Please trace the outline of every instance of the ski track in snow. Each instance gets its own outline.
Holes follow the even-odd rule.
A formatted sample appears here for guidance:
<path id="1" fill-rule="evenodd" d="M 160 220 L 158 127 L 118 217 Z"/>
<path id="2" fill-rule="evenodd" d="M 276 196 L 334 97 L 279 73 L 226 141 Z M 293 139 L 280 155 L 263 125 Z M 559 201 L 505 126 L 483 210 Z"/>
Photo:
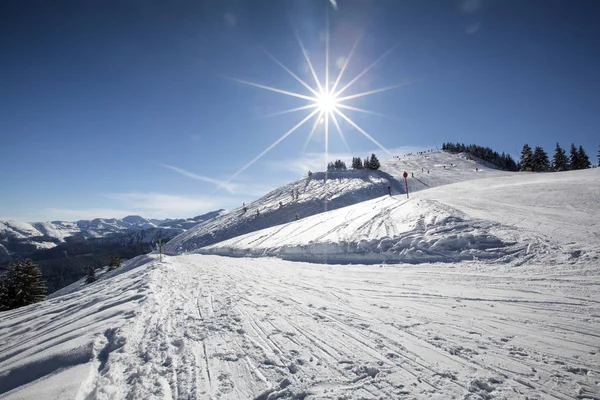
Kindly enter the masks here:
<path id="1" fill-rule="evenodd" d="M 44 398 L 302 399 L 457 398 L 591 398 L 600 395 L 600 331 L 600 279 L 596 271 L 579 266 L 588 276 L 575 278 L 544 272 L 543 266 L 513 267 L 478 264 L 422 264 L 418 266 L 332 266 L 267 259 L 245 259 L 200 255 L 168 257 L 162 263 L 152 259 L 116 279 L 99 282 L 97 298 L 59 296 L 45 303 L 4 314 L 0 325 L 2 362 L 0 370 L 1 398 L 32 398 L 44 391 Z M 78 385 L 61 388 L 61 398 L 52 391 L 57 379 L 76 378 Z M 43 357 L 43 348 L 48 349 L 48 358 Z M 116 299 L 109 294 L 122 293 Z"/>

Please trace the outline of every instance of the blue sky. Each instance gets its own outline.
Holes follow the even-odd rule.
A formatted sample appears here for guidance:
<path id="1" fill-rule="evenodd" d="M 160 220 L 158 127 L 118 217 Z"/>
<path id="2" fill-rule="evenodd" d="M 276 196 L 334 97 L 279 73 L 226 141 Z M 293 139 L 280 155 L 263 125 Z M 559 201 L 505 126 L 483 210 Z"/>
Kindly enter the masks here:
<path id="1" fill-rule="evenodd" d="M 307 104 L 304 100 L 246 85 L 227 78 L 235 78 L 305 94 L 309 91 L 266 55 L 264 48 L 301 79 L 315 85 L 293 31 L 297 30 L 318 75 L 324 80 L 326 21 L 329 15 L 329 76 L 336 77 L 357 38 L 361 38 L 339 84 L 343 86 L 391 48 L 390 53 L 346 91 L 348 95 L 399 84 L 406 86 L 347 101 L 351 105 L 386 115 L 382 116 L 346 111 L 347 116 L 393 153 L 436 146 L 445 141 L 472 142 L 516 155 L 524 143 L 543 146 L 551 156 L 555 143 L 583 145 L 595 163 L 600 137 L 600 53 L 598 49 L 600 3 L 593 1 L 385 1 L 337 0 L 336 6 L 325 0 L 265 1 L 261 0 L 207 1 L 20 1 L 0 2 L 0 126 L 2 149 L 0 217 L 29 221 L 125 216 L 133 213 L 154 218 L 191 216 L 218 208 L 229 208 L 253 199 L 324 164 L 324 127 L 320 125 L 303 152 L 312 125 L 308 122 L 217 192 L 215 182 L 224 182 L 308 114 L 310 110 L 270 117 L 265 115 Z M 352 154 L 365 156 L 373 150 L 383 159 L 387 155 L 347 123 L 340 122 Z M 331 156 L 351 157 L 334 129 L 328 142 Z"/>

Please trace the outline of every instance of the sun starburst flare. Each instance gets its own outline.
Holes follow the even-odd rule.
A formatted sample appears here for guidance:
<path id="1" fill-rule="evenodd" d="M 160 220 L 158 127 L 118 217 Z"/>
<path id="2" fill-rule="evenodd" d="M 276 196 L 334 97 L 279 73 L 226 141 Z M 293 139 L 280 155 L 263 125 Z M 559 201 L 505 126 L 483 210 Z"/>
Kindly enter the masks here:
<path id="1" fill-rule="evenodd" d="M 324 125 L 325 152 L 326 164 L 328 160 L 330 119 L 335 127 L 343 143 L 350 152 L 349 147 L 336 115 L 386 153 L 391 156 L 390 151 L 369 134 L 346 114 L 341 110 L 360 112 L 375 115 L 386 115 L 345 104 L 345 102 L 367 96 L 397 88 L 407 84 L 398 84 L 354 94 L 341 96 L 362 77 L 389 55 L 393 48 L 388 50 L 367 67 L 339 89 L 337 89 L 340 83 L 360 40 L 360 36 L 356 39 L 335 80 L 330 83 L 329 74 L 329 21 L 327 17 L 327 26 L 325 34 L 325 78 L 321 81 L 296 30 L 294 33 L 311 75 L 314 81 L 313 87 L 293 72 L 274 56 L 261 46 L 261 49 L 267 56 L 307 90 L 308 94 L 298 93 L 287 90 L 236 78 L 225 77 L 236 82 L 308 101 L 306 105 L 273 113 L 264 117 L 270 117 L 307 110 L 311 110 L 309 114 L 265 149 L 232 175 L 225 183 L 229 183 L 294 132 L 315 117 L 313 124 L 303 150 L 305 151 L 318 126 Z"/>

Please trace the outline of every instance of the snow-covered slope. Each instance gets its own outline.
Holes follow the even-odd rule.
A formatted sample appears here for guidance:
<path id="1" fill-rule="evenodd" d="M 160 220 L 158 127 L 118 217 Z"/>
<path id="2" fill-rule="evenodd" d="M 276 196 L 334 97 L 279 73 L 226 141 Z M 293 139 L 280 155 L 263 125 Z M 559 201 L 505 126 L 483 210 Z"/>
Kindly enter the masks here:
<path id="1" fill-rule="evenodd" d="M 600 396 L 600 350 L 597 344 L 600 321 L 600 275 L 596 264 L 579 261 L 550 269 L 545 265 L 514 267 L 478 263 L 375 266 L 336 266 L 296 263 L 274 259 L 246 259 L 199 255 L 183 255 L 159 261 L 154 257 L 140 257 L 93 285 L 67 288 L 43 303 L 0 314 L 0 397 L 7 399 L 330 399 L 574 399 L 592 399 Z"/>
<path id="2" fill-rule="evenodd" d="M 508 177 L 499 177 L 450 185 L 413 194 L 409 200 L 404 195 L 388 196 L 230 239 L 198 250 L 197 252 L 228 255 L 278 256 L 286 259 L 322 262 L 448 262 L 463 260 L 493 260 L 497 262 L 514 262 L 519 264 L 544 255 L 546 261 L 568 258 L 573 254 L 595 260 L 600 253 L 597 246 L 581 246 L 592 238 L 600 244 L 600 170 L 593 170 L 552 174 L 512 174 Z M 557 248 L 557 244 L 570 245 Z"/>
<path id="3" fill-rule="evenodd" d="M 346 171 L 329 173 L 326 182 L 324 173 L 315 173 L 309 178 L 302 179 L 284 186 L 271 192 L 259 199 L 246 205 L 246 212 L 242 206 L 198 225 L 184 233 L 172 239 L 165 247 L 165 251 L 170 254 L 176 254 L 182 252 L 188 252 L 224 240 L 247 233 L 282 224 L 294 220 L 296 213 L 304 217 L 343 207 L 380 196 L 388 191 L 387 187 L 391 184 L 395 192 L 402 190 L 399 184 L 388 174 L 378 171 Z M 298 191 L 297 201 L 291 196 Z"/>
<path id="4" fill-rule="evenodd" d="M 246 213 L 242 206 L 233 210 L 226 214 L 199 225 L 170 241 L 165 250 L 171 254 L 194 251 L 200 248 L 244 234 L 287 223 L 294 220 L 296 214 L 303 218 L 376 198 L 388 193 L 389 185 L 393 194 L 404 194 L 406 190 L 402 175 L 405 170 L 409 175 L 408 182 L 409 192 L 427 189 L 431 187 L 487 177 L 511 175 L 510 173 L 493 169 L 475 160 L 468 160 L 464 154 L 452 154 L 445 152 L 432 152 L 395 158 L 382 163 L 380 171 L 351 170 L 342 172 L 330 172 L 325 180 L 325 173 L 317 173 L 270 192 L 262 198 L 248 204 Z M 297 201 L 293 199 L 292 195 L 297 189 L 300 195 Z"/>
<path id="5" fill-rule="evenodd" d="M 409 193 L 449 184 L 490 177 L 509 176 L 513 173 L 496 169 L 493 165 L 463 153 L 454 154 L 443 151 L 435 151 L 418 154 L 413 154 L 391 159 L 381 163 L 381 170 L 393 176 L 404 184 L 402 175 L 405 170 L 408 174 Z"/>

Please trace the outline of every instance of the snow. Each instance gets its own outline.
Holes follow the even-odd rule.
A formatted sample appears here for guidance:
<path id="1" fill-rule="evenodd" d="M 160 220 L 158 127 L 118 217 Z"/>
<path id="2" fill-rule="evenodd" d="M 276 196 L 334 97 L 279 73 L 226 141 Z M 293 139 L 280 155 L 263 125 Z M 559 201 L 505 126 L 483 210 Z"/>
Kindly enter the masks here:
<path id="1" fill-rule="evenodd" d="M 41 232 L 40 232 L 34 227 L 30 224 L 22 222 L 11 220 L 0 220 L 0 234 L 18 239 L 26 238 L 33 236 L 42 236 Z"/>
<path id="2" fill-rule="evenodd" d="M 413 194 L 409 199 L 402 195 L 386 196 L 230 239 L 195 250 L 202 253 L 244 256 L 275 256 L 296 261 L 373 263 L 390 262 L 454 262 L 464 260 L 488 260 L 498 262 L 510 262 L 516 265 L 537 260 L 552 264 L 560 263 L 574 254 L 592 261 L 597 260 L 600 222 L 600 182 L 598 169 L 551 174 L 536 174 L 524 173 L 447 185 Z"/>
<path id="3" fill-rule="evenodd" d="M 436 186 L 493 176 L 504 176 L 514 174 L 509 172 L 496 170 L 474 160 L 467 160 L 463 154 L 452 154 L 445 152 L 432 152 L 395 158 L 382 163 L 379 171 L 352 170 L 341 172 L 330 172 L 325 180 L 325 173 L 317 173 L 277 189 L 257 200 L 246 205 L 248 211 L 244 212 L 243 206 L 198 225 L 170 241 L 165 248 L 169 254 L 188 252 L 241 235 L 293 221 L 297 213 L 303 218 L 376 198 L 388 193 L 388 185 L 393 195 L 405 194 L 403 172 L 408 171 L 409 192 L 424 190 Z M 291 192 L 299 191 L 299 200 L 292 200 Z M 257 208 L 260 212 L 260 216 L 256 214 Z M 422 167 L 426 172 L 421 172 Z"/>
<path id="4" fill-rule="evenodd" d="M 76 227 L 68 224 L 57 223 L 41 222 L 31 224 L 38 229 L 41 234 L 56 239 L 60 242 L 64 242 L 65 238 L 72 236 L 80 231 Z"/>
<path id="5" fill-rule="evenodd" d="M 277 189 L 249 207 L 261 207 L 260 218 L 234 209 L 181 234 L 169 243 L 171 256 L 148 255 L 132 259 L 117 270 L 98 275 L 100 280 L 88 286 L 80 281 L 53 294 L 48 301 L 0 314 L 0 398 L 13 399 L 170 399 L 526 399 L 589 399 L 600 398 L 600 277 L 598 245 L 600 170 L 542 174 L 470 171 L 472 160 L 454 170 L 437 168 L 436 181 L 418 177 L 433 188 L 405 195 L 397 188 L 390 197 L 385 193 L 393 171 L 332 174 L 326 186 L 319 175 Z M 435 152 L 433 160 L 416 154 L 429 166 L 450 155 Z M 301 198 L 291 201 L 290 191 L 298 187 Z M 408 158 L 389 162 L 410 164 Z M 282 210 L 277 203 L 287 197 Z M 297 211 L 303 218 L 292 221 Z"/>
<path id="6" fill-rule="evenodd" d="M 7 399 L 112 398 L 287 399 L 424 398 L 592 398 L 600 393 L 598 326 L 600 322 L 600 277 L 595 265 L 577 265 L 549 271 L 542 265 L 514 267 L 481 263 L 400 265 L 357 265 L 335 266 L 259 258 L 246 259 L 200 255 L 185 255 L 157 260 L 155 256 L 132 260 L 119 274 L 82 288 L 72 287 L 45 302 L 3 314 L 0 324 L 0 395 Z"/>
<path id="7" fill-rule="evenodd" d="M 151 221 L 139 216 L 132 215 L 121 219 L 106 219 L 82 220 L 75 222 L 58 221 L 25 223 L 21 222 L 0 220 L 0 242 L 3 242 L 0 251 L 0 262 L 8 261 L 29 256 L 33 251 L 53 248 L 62 243 L 69 237 L 76 237 L 88 239 L 105 239 L 110 242 L 124 242 L 134 237 L 142 240 L 149 238 L 153 239 L 159 236 L 158 230 L 162 231 L 163 239 L 167 239 L 192 227 L 199 222 L 192 220 L 157 220 Z M 195 218 L 208 218 L 212 215 L 217 215 L 222 209 Z"/>
<path id="8" fill-rule="evenodd" d="M 470 219 L 466 214 L 435 201 L 384 196 L 380 198 L 279 226 L 241 236 L 196 250 L 208 254 L 235 255 L 274 256 L 296 261 L 373 263 L 390 262 L 454 262 L 462 260 L 487 259 L 507 261 L 526 251 L 526 246 L 518 243 L 514 233 L 487 221 Z"/>
<path id="9" fill-rule="evenodd" d="M 381 163 L 381 170 L 393 176 L 404 184 L 402 175 L 405 170 L 408 174 L 409 192 L 414 192 L 444 185 L 490 177 L 498 177 L 514 175 L 513 173 L 496 169 L 494 166 L 464 153 L 453 154 L 445 151 L 437 151 L 429 153 L 414 154 L 391 159 Z"/>
<path id="10" fill-rule="evenodd" d="M 170 254 L 176 254 L 182 252 L 189 251 L 243 234 L 282 224 L 293 220 L 296 213 L 304 216 L 317 214 L 380 196 L 388 191 L 387 186 L 393 183 L 399 191 L 399 185 L 388 175 L 379 171 L 347 171 L 347 172 L 331 172 L 325 185 L 325 173 L 314 173 L 312 177 L 303 179 L 284 186 L 269 193 L 260 199 L 246 205 L 247 211 L 242 206 L 197 225 L 185 233 L 174 238 L 166 244 L 165 251 Z M 292 192 L 299 194 L 298 200 L 292 200 Z M 258 209 L 261 215 L 256 215 Z"/>

